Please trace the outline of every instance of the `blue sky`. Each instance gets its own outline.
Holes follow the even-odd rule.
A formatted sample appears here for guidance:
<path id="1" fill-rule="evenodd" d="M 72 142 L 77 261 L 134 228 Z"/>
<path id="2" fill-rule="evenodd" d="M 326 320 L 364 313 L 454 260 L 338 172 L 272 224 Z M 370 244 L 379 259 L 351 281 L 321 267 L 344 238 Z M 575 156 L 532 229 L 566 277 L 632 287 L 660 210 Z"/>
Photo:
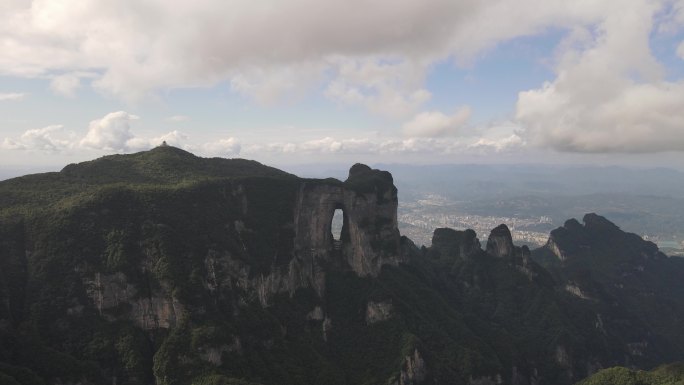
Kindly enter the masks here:
<path id="1" fill-rule="evenodd" d="M 602 2 L 425 0 L 328 1 L 294 0 L 254 2 L 239 0 L 171 4 L 162 1 L 10 0 L 0 8 L 0 169 L 59 169 L 64 164 L 109 154 L 141 151 L 165 141 L 203 156 L 246 157 L 277 165 L 310 163 L 389 162 L 434 163 L 590 163 L 681 167 L 684 157 L 684 0 L 619 0 Z"/>

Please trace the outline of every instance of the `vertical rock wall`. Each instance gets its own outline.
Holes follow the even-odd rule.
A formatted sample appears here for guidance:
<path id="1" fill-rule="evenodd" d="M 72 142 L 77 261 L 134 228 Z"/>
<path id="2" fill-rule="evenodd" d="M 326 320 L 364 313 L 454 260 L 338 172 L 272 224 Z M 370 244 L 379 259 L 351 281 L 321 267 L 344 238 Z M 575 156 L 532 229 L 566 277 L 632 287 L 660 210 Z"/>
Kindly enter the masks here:
<path id="1" fill-rule="evenodd" d="M 295 232 L 295 254 L 300 258 L 317 260 L 322 264 L 342 265 L 350 268 L 361 276 L 377 275 L 383 265 L 400 263 L 399 242 L 400 237 L 397 225 L 397 209 L 398 203 L 396 191 L 389 173 L 371 169 L 362 165 L 355 165 L 350 171 L 350 175 L 346 182 L 313 180 L 303 182 L 298 195 L 294 218 Z M 331 230 L 331 223 L 336 209 L 342 209 L 344 218 L 340 245 L 335 245 Z"/>

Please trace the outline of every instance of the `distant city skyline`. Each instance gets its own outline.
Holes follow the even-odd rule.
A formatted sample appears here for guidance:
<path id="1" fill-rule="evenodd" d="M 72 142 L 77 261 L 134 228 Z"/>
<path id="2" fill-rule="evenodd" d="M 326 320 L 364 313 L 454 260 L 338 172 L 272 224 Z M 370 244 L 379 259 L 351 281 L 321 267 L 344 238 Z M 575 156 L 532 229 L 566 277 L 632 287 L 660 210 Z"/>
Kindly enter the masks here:
<path id="1" fill-rule="evenodd" d="M 7 0 L 0 9 L 0 176 L 59 169 L 64 165 L 109 154 L 136 152 L 167 142 L 199 155 L 249 158 L 280 167 L 306 164 L 397 163 L 552 163 L 684 168 L 684 0 L 523 1 L 426 0 L 322 1 L 317 0 L 162 2 L 71 0 Z"/>

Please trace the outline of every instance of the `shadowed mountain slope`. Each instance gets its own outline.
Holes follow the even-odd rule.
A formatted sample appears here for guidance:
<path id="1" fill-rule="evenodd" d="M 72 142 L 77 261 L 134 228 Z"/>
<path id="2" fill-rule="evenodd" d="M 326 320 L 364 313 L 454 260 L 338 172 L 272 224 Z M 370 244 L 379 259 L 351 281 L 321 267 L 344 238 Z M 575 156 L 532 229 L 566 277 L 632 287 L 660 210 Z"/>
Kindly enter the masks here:
<path id="1" fill-rule="evenodd" d="M 546 247 L 535 251 L 514 246 L 505 224 L 494 229 L 483 246 L 473 230 L 435 229 L 432 246 L 420 249 L 397 231 L 397 190 L 389 173 L 358 164 L 351 167 L 347 180 L 305 179 L 251 161 L 201 158 L 167 145 L 143 153 L 110 156 L 64 168 L 61 172 L 26 176 L 0 182 L 0 381 L 12 384 L 338 384 L 571 384 L 605 367 L 624 365 L 644 368 L 682 359 L 680 318 L 683 296 L 677 280 L 684 272 L 681 262 L 661 255 L 655 247 L 594 214 L 586 217 L 584 226 L 575 220 L 552 232 Z M 343 226 L 339 241 L 331 235 L 331 220 L 337 209 L 343 211 Z"/>

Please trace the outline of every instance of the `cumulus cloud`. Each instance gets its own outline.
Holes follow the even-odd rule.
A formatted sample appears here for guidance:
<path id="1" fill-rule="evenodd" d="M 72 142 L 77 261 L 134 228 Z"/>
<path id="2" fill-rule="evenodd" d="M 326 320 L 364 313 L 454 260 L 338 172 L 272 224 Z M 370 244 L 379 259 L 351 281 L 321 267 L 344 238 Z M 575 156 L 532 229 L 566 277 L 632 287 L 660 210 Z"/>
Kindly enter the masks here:
<path id="1" fill-rule="evenodd" d="M 478 127 L 468 142 L 467 149 L 481 153 L 488 153 L 493 152 L 498 153 L 519 150 L 525 147 L 527 143 L 521 135 L 521 127 L 515 123 L 510 121 L 506 122 L 496 122 L 484 127 Z"/>
<path id="2" fill-rule="evenodd" d="M 240 142 L 236 138 L 231 137 L 227 138 L 224 138 L 217 141 L 206 143 L 202 146 L 202 150 L 208 155 L 225 157 L 226 156 L 235 156 L 240 154 L 241 146 Z"/>
<path id="3" fill-rule="evenodd" d="M 564 0 L 479 1 L 475 0 L 362 0 L 351 6 L 347 1 L 287 0 L 272 2 L 267 6 L 251 0 L 208 0 L 184 3 L 150 2 L 142 6 L 138 0 L 60 0 L 56 1 L 10 2 L 0 17 L 1 42 L 0 73 L 21 76 L 41 76 L 94 70 L 99 76 L 91 83 L 103 92 L 128 99 L 139 98 L 155 90 L 182 87 L 210 86 L 226 81 L 238 92 L 263 102 L 270 102 L 285 93 L 323 80 L 326 95 L 343 103 L 356 103 L 385 115 L 407 117 L 431 96 L 422 83 L 427 71 L 437 62 L 454 58 L 464 63 L 504 40 L 539 32 L 548 27 L 565 27 L 595 23 L 608 14 L 618 12 L 622 6 L 622 0 L 568 2 Z M 55 81 L 67 87 L 77 82 L 72 78 Z"/>
<path id="4" fill-rule="evenodd" d="M 53 125 L 38 129 L 30 129 L 26 131 L 17 139 L 5 138 L 2 143 L 1 148 L 11 150 L 28 150 L 39 151 L 49 153 L 55 153 L 70 148 L 73 144 L 68 138 L 64 138 L 64 127 L 61 125 Z"/>
<path id="5" fill-rule="evenodd" d="M 577 48 L 572 44 L 565 45 L 559 53 L 556 79 L 546 83 L 540 88 L 519 93 L 515 117 L 525 128 L 525 136 L 534 145 L 550 147 L 563 151 L 588 152 L 633 152 L 684 151 L 684 81 L 667 81 L 664 77 L 664 70 L 650 52 L 649 35 L 653 27 L 653 16 L 659 9 L 653 2 L 629 1 L 624 4 L 622 10 L 606 17 L 596 32 L 590 36 L 588 47 Z"/>
<path id="6" fill-rule="evenodd" d="M 122 151 L 126 150 L 128 141 L 135 138 L 130 129 L 130 125 L 132 121 L 139 119 L 139 117 L 128 113 L 124 111 L 111 112 L 102 118 L 91 121 L 86 135 L 79 143 L 82 147 L 112 151 Z"/>
<path id="7" fill-rule="evenodd" d="M 451 61 L 467 65 L 501 42 L 554 29 L 566 32 L 568 37 L 558 48 L 556 78 L 537 88 L 520 93 L 515 116 L 525 128 L 523 142 L 568 151 L 659 151 L 684 149 L 676 127 L 681 127 L 682 80 L 665 80 L 664 71 L 650 52 L 649 35 L 681 30 L 684 23 L 684 7 L 681 0 L 615 0 L 593 1 L 541 0 L 402 0 L 359 0 L 352 7 L 347 0 L 286 0 L 264 3 L 251 0 L 205 0 L 180 4 L 158 1 L 141 4 L 138 0 L 5 1 L 0 17 L 0 75 L 49 78 L 56 93 L 72 95 L 83 78 L 72 74 L 84 72 L 95 74 L 90 84 L 102 92 L 133 101 L 156 91 L 182 87 L 200 87 L 228 83 L 234 92 L 267 104 L 306 90 L 322 90 L 325 96 L 341 104 L 359 106 L 379 114 L 405 120 L 422 110 L 432 95 L 425 85 L 426 75 L 436 64 Z M 83 146 L 125 149 L 126 130 L 106 140 L 95 134 L 83 141 Z M 416 128 L 418 135 L 449 135 L 445 116 L 427 112 L 420 119 L 431 121 L 432 130 Z"/>
<path id="8" fill-rule="evenodd" d="M 513 134 L 506 137 L 497 139 L 481 138 L 477 140 L 477 141 L 473 143 L 468 145 L 468 148 L 477 149 L 490 149 L 499 152 L 511 149 L 522 147 L 524 144 L 524 140 L 517 135 Z"/>
<path id="9" fill-rule="evenodd" d="M 441 112 L 437 111 L 422 112 L 403 125 L 403 129 L 404 135 L 411 137 L 427 137 L 454 136 L 459 134 L 459 129 L 469 120 L 471 113 L 470 107 L 460 107 L 453 115 L 447 115 Z"/>
<path id="10" fill-rule="evenodd" d="M 354 60 L 339 58 L 333 61 L 336 70 L 334 78 L 330 81 L 325 91 L 325 95 L 332 100 L 352 105 L 359 105 L 379 114 L 396 118 L 403 118 L 414 112 L 423 104 L 431 98 L 431 94 L 423 85 L 427 64 L 396 59 L 387 63 L 379 58 L 367 58 L 363 60 Z"/>
<path id="11" fill-rule="evenodd" d="M 181 147 L 185 147 L 185 144 L 188 140 L 188 136 L 176 130 L 175 130 L 163 135 L 151 138 L 136 136 L 129 139 L 125 142 L 125 151 L 140 151 L 149 149 L 160 145 L 165 142 L 170 146 Z"/>
<path id="12" fill-rule="evenodd" d="M 57 76 L 52 79 L 50 83 L 50 89 L 57 94 L 68 97 L 73 97 L 77 89 L 81 88 L 81 81 L 79 75 L 72 73 Z"/>
<path id="13" fill-rule="evenodd" d="M 81 137 L 73 132 L 67 132 L 62 125 L 53 125 L 38 129 L 29 129 L 18 137 L 14 138 L 5 137 L 0 144 L 0 148 L 8 150 L 25 150 L 51 153 L 84 150 L 126 152 L 146 150 L 158 146 L 163 142 L 176 147 L 187 147 L 188 136 L 176 130 L 154 137 L 147 137 L 135 135 L 131 129 L 131 122 L 139 119 L 139 117 L 123 111 L 108 113 L 102 118 L 91 121 L 85 134 Z"/>
<path id="14" fill-rule="evenodd" d="M 263 105 L 272 105 L 282 100 L 286 94 L 289 98 L 296 97 L 315 85 L 321 78 L 321 73 L 324 68 L 322 64 L 312 63 L 299 63 L 295 65 L 271 66 L 262 68 L 260 67 L 245 69 L 231 77 L 230 84 L 232 90 L 242 95 L 252 99 Z"/>
<path id="15" fill-rule="evenodd" d="M 387 0 L 362 2 L 363 13 L 341 0 L 323 3 L 313 0 L 291 0 L 272 3 L 267 7 L 249 0 L 210 0 L 171 6 L 165 2 L 150 3 L 143 7 L 135 0 L 108 1 L 82 0 L 64 0 L 53 2 L 11 3 L 0 21 L 0 32 L 5 37 L 1 45 L 0 72 L 22 76 L 39 76 L 58 71 L 98 70 L 100 75 L 93 84 L 104 92 L 128 98 L 138 98 L 155 89 L 212 85 L 228 79 L 236 90 L 262 100 L 269 100 L 282 91 L 301 86 L 301 79 L 316 78 L 332 67 L 330 58 L 340 56 L 355 58 L 396 53 L 424 55 L 447 44 L 450 30 L 474 2 L 468 1 L 461 3 L 448 0 L 408 1 L 398 3 Z M 266 77 L 272 81 L 257 84 L 257 77 Z"/>
<path id="16" fill-rule="evenodd" d="M 24 99 L 28 95 L 25 93 L 0 93 L 0 101 L 20 101 Z"/>
<path id="17" fill-rule="evenodd" d="M 157 146 L 164 142 L 171 146 L 183 147 L 188 140 L 188 136 L 176 130 L 170 132 L 162 135 L 150 138 L 136 135 L 131 131 L 131 122 L 141 119 L 137 116 L 123 111 L 108 113 L 103 118 L 94 120 L 90 122 L 88 130 L 86 134 L 78 143 L 79 147 L 97 150 L 124 152 L 137 151 L 149 149 Z"/>
<path id="18" fill-rule="evenodd" d="M 524 141 L 518 136 L 510 133 L 508 136 L 492 135 L 488 133 L 483 136 L 473 136 L 463 139 L 418 137 L 399 139 L 378 137 L 374 138 L 352 138 L 340 139 L 329 137 L 299 142 L 278 142 L 246 145 L 243 154 L 254 155 L 272 154 L 281 155 L 410 155 L 414 154 L 445 155 L 471 153 L 475 154 L 494 153 L 519 148 L 524 145 Z"/>

